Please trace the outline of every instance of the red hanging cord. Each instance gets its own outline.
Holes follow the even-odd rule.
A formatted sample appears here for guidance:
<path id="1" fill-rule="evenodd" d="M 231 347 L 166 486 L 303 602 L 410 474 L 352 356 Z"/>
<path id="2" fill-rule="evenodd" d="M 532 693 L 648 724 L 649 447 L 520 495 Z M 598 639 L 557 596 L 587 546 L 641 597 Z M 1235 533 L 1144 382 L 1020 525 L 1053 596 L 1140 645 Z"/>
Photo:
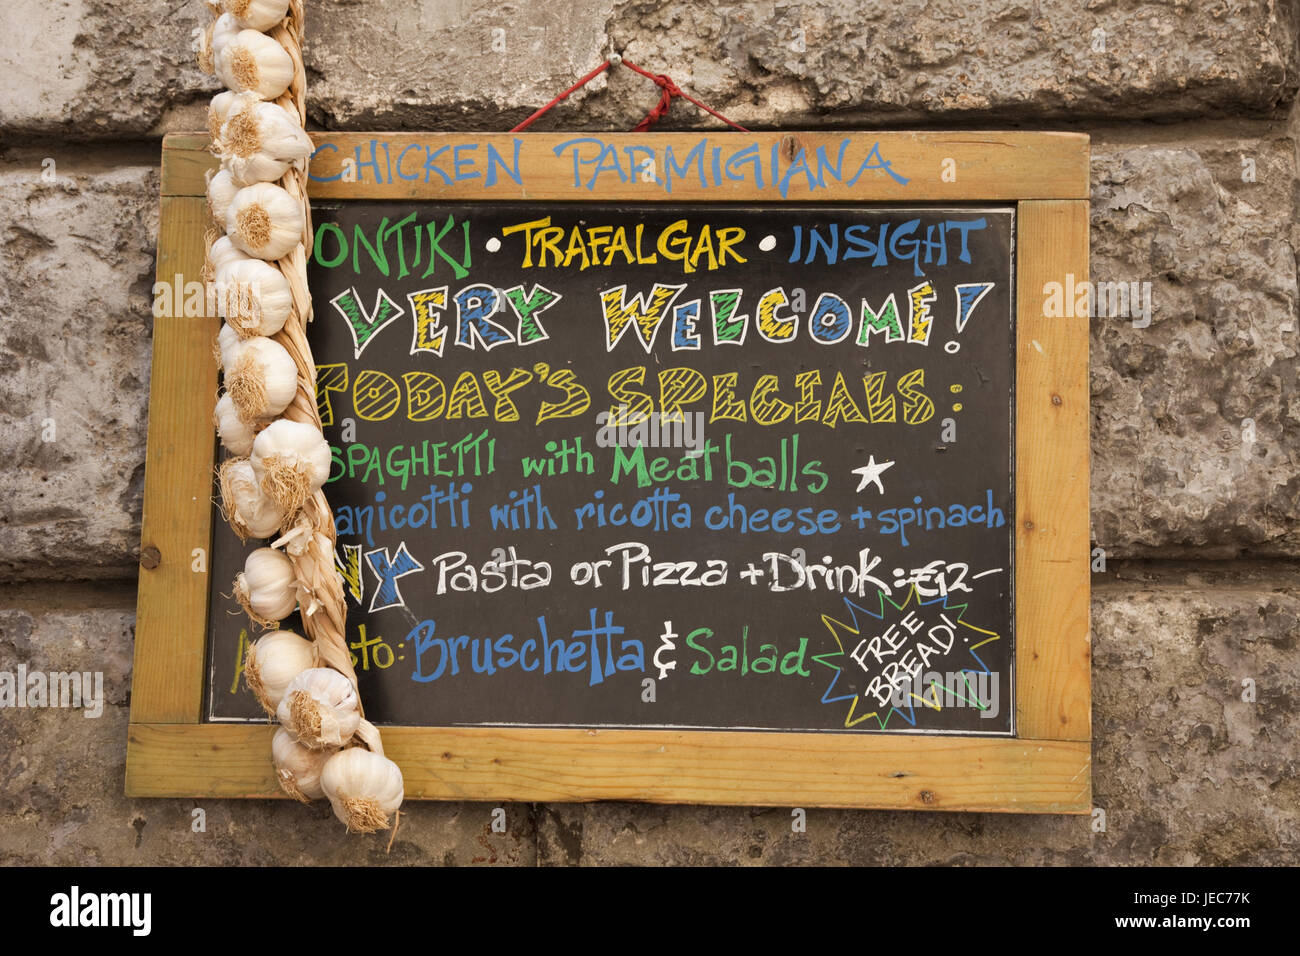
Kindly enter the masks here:
<path id="1" fill-rule="evenodd" d="M 510 132 L 519 132 L 524 130 L 543 115 L 574 92 L 592 80 L 610 67 L 611 63 L 607 59 L 579 80 L 573 85 L 557 96 L 511 130 Z"/>
<path id="2" fill-rule="evenodd" d="M 734 122 L 683 91 L 665 74 L 653 74 L 626 60 L 614 59 L 602 63 L 511 130 L 517 133 L 526 129 L 547 112 L 570 95 L 613 66 L 620 63 L 654 82 L 661 90 L 660 101 L 633 130 L 639 132 L 647 130 L 669 112 L 674 97 L 680 97 L 739 131 L 749 132 L 746 128 Z"/>
<path id="3" fill-rule="evenodd" d="M 749 132 L 748 130 L 683 91 L 665 74 L 653 74 L 624 59 L 621 64 L 650 79 L 663 90 L 660 102 L 632 131 L 645 131 L 669 111 L 673 97 L 680 97 L 687 100 L 697 107 L 741 132 Z"/>

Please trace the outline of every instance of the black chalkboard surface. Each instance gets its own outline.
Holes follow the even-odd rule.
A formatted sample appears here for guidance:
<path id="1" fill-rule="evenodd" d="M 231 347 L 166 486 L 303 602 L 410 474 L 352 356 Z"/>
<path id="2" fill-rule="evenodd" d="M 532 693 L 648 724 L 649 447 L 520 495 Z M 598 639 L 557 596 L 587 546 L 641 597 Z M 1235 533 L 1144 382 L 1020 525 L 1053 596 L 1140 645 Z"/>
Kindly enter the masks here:
<path id="1" fill-rule="evenodd" d="M 319 402 L 335 464 L 326 492 L 337 519 L 339 564 L 349 596 L 348 629 L 368 718 L 379 724 L 641 727 L 1002 735 L 1013 734 L 1014 208 L 400 203 L 313 204 L 317 243 L 310 270 Z M 209 651 L 209 720 L 263 720 L 238 675 L 246 640 L 257 637 L 227 594 L 248 550 L 214 519 Z"/>

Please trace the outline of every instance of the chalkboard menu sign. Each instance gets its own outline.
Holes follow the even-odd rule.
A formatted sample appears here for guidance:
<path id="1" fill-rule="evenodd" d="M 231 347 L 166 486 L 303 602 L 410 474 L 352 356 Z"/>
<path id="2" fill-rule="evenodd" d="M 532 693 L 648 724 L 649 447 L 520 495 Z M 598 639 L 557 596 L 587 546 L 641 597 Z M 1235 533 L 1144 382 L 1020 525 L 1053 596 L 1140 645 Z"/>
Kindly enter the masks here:
<path id="1" fill-rule="evenodd" d="M 318 402 L 335 462 L 326 492 L 336 515 L 339 566 L 350 594 L 349 634 L 370 719 L 401 724 L 632 727 L 1007 734 L 1013 729 L 1012 529 L 1014 209 L 1006 207 L 548 205 L 360 202 L 319 204 L 311 275 Z M 232 600 L 214 594 L 232 613 L 213 617 L 213 717 L 262 717 L 234 678 L 247 623 Z M 246 550 L 220 531 L 212 587 L 226 590 Z"/>
<path id="2" fill-rule="evenodd" d="M 317 402 L 332 455 L 328 498 L 360 695 L 415 799 L 617 800 L 1078 812 L 1089 809 L 1087 138 L 1067 133 L 738 133 L 732 134 L 317 134 L 310 176 L 314 245 L 308 268 Z M 214 507 L 208 477 L 225 454 L 211 438 L 211 346 L 220 321 L 210 316 L 155 323 L 154 396 L 142 544 L 154 557 L 143 569 L 126 786 L 133 795 L 271 796 L 279 792 L 266 757 L 270 728 L 242 681 L 247 646 L 260 635 L 229 594 L 252 544 L 238 542 Z M 164 147 L 160 278 L 201 273 L 204 174 L 213 164 L 202 137 L 169 136 Z"/>

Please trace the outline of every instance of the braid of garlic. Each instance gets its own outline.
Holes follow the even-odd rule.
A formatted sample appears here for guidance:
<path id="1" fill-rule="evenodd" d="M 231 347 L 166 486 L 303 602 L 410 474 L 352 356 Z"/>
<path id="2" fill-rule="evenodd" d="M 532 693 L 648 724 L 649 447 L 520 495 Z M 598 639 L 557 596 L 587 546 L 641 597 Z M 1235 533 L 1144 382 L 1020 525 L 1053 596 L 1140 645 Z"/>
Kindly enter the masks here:
<path id="1" fill-rule="evenodd" d="M 314 642 L 319 667 L 331 668 L 344 676 L 356 689 L 357 679 L 345 638 L 346 608 L 342 581 L 334 562 L 336 528 L 323 491 L 317 489 L 295 513 L 285 514 L 277 546 L 283 544 L 294 569 L 299 597 L 299 608 L 306 636 Z M 297 369 L 297 392 L 280 417 L 322 429 L 316 401 L 316 370 L 305 328 L 313 313 L 307 278 L 307 264 L 312 241 L 311 213 L 307 193 L 307 159 L 292 163 L 277 184 L 301 205 L 304 219 L 301 240 L 283 257 L 271 263 L 288 281 L 292 304 L 290 314 L 282 329 L 271 337 L 288 351 Z M 285 50 L 293 66 L 293 76 L 286 90 L 273 101 L 305 125 L 305 71 L 301 54 L 305 15 L 304 0 L 289 0 L 287 15 L 265 32 Z M 360 729 L 344 743 L 344 748 L 360 747 L 382 758 L 383 750 L 377 729 L 363 719 Z M 212 272 L 211 247 L 226 230 L 210 230 L 206 236 L 205 275 Z M 354 826 L 344 813 L 340 815 L 351 828 L 368 832 L 373 826 Z M 398 772 L 397 804 L 401 801 L 400 776 Z"/>

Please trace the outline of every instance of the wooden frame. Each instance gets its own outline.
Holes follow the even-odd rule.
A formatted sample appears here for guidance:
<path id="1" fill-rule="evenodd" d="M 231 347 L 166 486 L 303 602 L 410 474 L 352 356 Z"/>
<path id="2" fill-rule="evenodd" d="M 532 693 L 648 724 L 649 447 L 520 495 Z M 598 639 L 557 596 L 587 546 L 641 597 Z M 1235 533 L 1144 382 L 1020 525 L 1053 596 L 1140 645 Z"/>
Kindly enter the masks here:
<path id="1" fill-rule="evenodd" d="M 407 799 L 565 801 L 612 799 L 659 802 L 1083 813 L 1091 808 L 1090 745 L 1088 317 L 1045 317 L 1044 285 L 1088 278 L 1089 141 L 1085 135 L 1045 133 L 799 133 L 739 134 L 313 134 L 319 148 L 310 195 L 316 198 L 466 199 L 865 202 L 1014 201 L 1017 205 L 1016 599 L 1016 737 L 609 730 L 385 727 L 385 749 L 404 769 Z M 153 361 L 133 687 L 126 770 L 126 793 L 136 797 L 280 797 L 269 757 L 272 726 L 202 723 L 208 579 L 192 569 L 197 548 L 209 548 L 214 450 L 209 409 L 218 384 L 210 344 L 220 324 L 216 317 L 160 317 L 154 322 Z M 574 138 L 674 150 L 679 157 L 704 140 L 734 150 L 741 138 L 790 159 L 823 147 L 831 158 L 848 137 L 847 168 L 854 168 L 871 146 L 909 180 L 905 187 L 888 175 L 834 178 L 813 192 L 804 176 L 792 178 L 786 197 L 747 181 L 712 186 L 684 177 L 667 196 L 658 185 L 606 175 L 597 191 L 574 185 L 576 165 L 555 148 Z M 204 252 L 205 171 L 215 166 L 204 135 L 173 134 L 164 139 L 157 272 L 160 283 L 199 281 Z M 461 183 L 410 179 L 400 157 L 408 147 L 493 146 L 508 158 L 517 141 L 528 176 L 523 187 L 507 176 Z M 359 170 L 359 182 L 344 181 L 340 156 L 376 157 Z"/>

